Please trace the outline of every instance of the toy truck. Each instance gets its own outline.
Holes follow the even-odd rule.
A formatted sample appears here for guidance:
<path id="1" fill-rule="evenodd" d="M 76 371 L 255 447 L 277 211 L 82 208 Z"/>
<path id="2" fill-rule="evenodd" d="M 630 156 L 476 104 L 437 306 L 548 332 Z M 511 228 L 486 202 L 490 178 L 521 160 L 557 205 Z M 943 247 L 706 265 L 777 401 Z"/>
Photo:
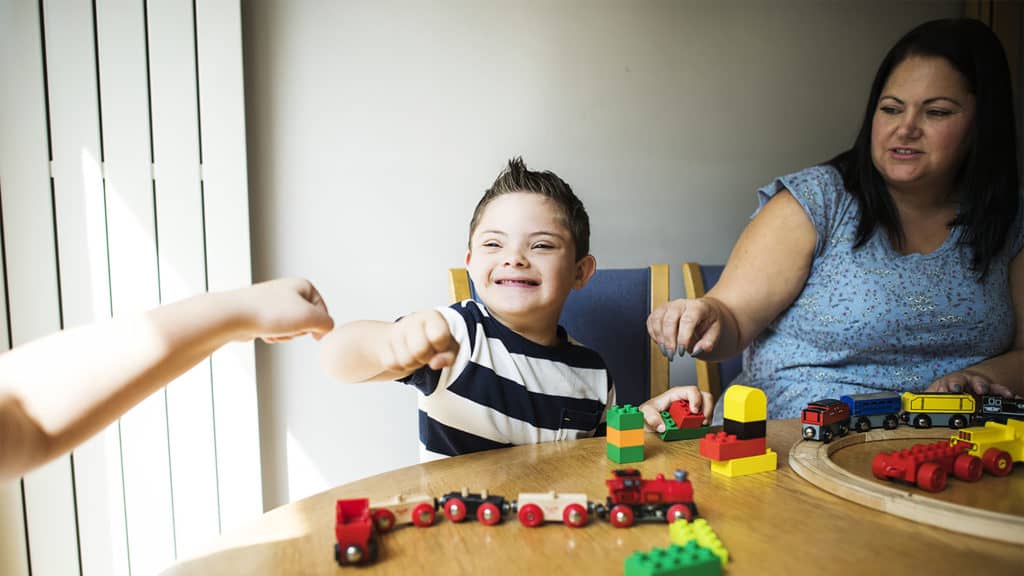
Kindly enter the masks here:
<path id="1" fill-rule="evenodd" d="M 894 392 L 879 392 L 875 393 L 844 395 L 839 399 L 850 408 L 850 425 L 853 430 L 864 433 L 874 428 L 895 429 L 899 423 L 899 415 L 902 407 L 900 394 Z"/>
<path id="2" fill-rule="evenodd" d="M 801 411 L 802 437 L 807 440 L 817 440 L 828 444 L 836 435 L 845 436 L 849 433 L 850 419 L 850 409 L 848 405 L 838 400 L 832 399 L 822 399 L 810 403 Z"/>
<path id="3" fill-rule="evenodd" d="M 585 525 L 588 519 L 588 512 L 591 507 L 584 493 L 557 493 L 553 491 L 545 493 L 520 493 L 516 500 L 515 506 L 518 510 L 518 518 L 523 525 L 529 527 L 535 527 L 547 521 L 560 521 L 571 527 L 581 527 Z"/>
<path id="4" fill-rule="evenodd" d="M 379 546 L 379 534 L 371 514 L 369 500 L 365 498 L 358 499 L 336 500 L 336 529 L 335 560 L 341 566 L 373 563 L 377 558 Z"/>
<path id="5" fill-rule="evenodd" d="M 963 428 L 971 423 L 976 407 L 976 402 L 972 395 L 964 393 L 944 393 L 934 392 L 918 393 L 904 392 L 901 397 L 902 411 L 900 420 L 917 428 L 928 428 L 934 425 L 947 425 L 953 429 Z"/>
<path id="6" fill-rule="evenodd" d="M 949 439 L 950 446 L 964 446 L 969 454 L 980 458 L 985 470 L 995 476 L 1004 476 L 1012 473 L 1013 463 L 1024 461 L 1024 420 L 1008 419 L 1006 425 L 995 422 L 986 422 L 983 427 L 972 427 L 961 430 Z"/>
<path id="7" fill-rule="evenodd" d="M 386 533 L 393 529 L 396 524 L 400 525 L 411 524 L 420 527 L 428 527 L 433 525 L 435 519 L 437 504 L 434 498 L 426 495 L 415 495 L 411 496 L 399 495 L 390 500 L 371 504 L 371 514 L 379 532 Z"/>
<path id="8" fill-rule="evenodd" d="M 663 474 L 659 474 L 653 479 L 643 479 L 637 469 L 622 469 L 613 471 L 613 477 L 605 482 L 610 490 L 607 502 L 607 509 L 599 508 L 598 513 L 602 515 L 607 511 L 610 522 L 618 528 L 631 526 L 635 521 L 648 519 L 670 523 L 679 519 L 685 519 L 689 523 L 697 514 L 697 509 L 693 499 L 693 489 L 685 470 L 676 470 L 673 479 L 666 479 Z"/>
<path id="9" fill-rule="evenodd" d="M 969 448 L 963 444 L 953 446 L 947 441 L 940 441 L 930 444 L 918 444 L 906 450 L 878 453 L 872 463 L 872 471 L 875 477 L 884 480 L 897 480 L 916 485 L 925 491 L 940 492 L 945 488 L 949 473 L 968 482 L 978 481 L 982 473 L 982 463 L 980 459 L 967 453 Z"/>

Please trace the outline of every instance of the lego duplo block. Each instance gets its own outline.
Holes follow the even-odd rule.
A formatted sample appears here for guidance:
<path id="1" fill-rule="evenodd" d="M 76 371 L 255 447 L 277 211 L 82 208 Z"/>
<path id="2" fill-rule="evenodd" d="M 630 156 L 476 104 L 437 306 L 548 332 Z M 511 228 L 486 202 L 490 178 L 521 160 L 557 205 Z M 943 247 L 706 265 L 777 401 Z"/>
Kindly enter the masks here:
<path id="1" fill-rule="evenodd" d="M 607 428 L 607 440 L 609 443 L 619 447 L 643 446 L 644 442 L 644 429 L 622 430 L 611 428 Z"/>
<path id="2" fill-rule="evenodd" d="M 697 428 L 703 426 L 704 418 L 703 413 L 692 414 L 689 403 L 685 400 L 678 400 L 671 403 L 669 408 L 669 412 L 677 428 Z"/>
<path id="3" fill-rule="evenodd" d="M 620 464 L 642 461 L 644 457 L 643 450 L 643 446 L 623 447 L 614 446 L 613 444 L 607 443 L 606 453 L 608 458 Z"/>
<path id="4" fill-rule="evenodd" d="M 710 467 L 712 472 L 729 477 L 736 477 L 774 470 L 777 468 L 777 454 L 768 448 L 765 453 L 760 455 L 721 461 L 710 461 Z"/>
<path id="5" fill-rule="evenodd" d="M 754 422 L 742 422 L 726 419 L 723 422 L 723 431 L 728 434 L 734 435 L 740 439 L 748 439 L 766 437 L 766 421 L 763 420 Z"/>
<path id="6" fill-rule="evenodd" d="M 607 427 L 622 430 L 643 429 L 644 419 L 637 406 L 628 405 L 617 405 L 609 407 L 607 413 Z"/>
<path id="7" fill-rule="evenodd" d="M 678 428 L 668 411 L 660 413 L 665 426 L 665 431 L 660 434 L 660 438 L 664 441 L 671 441 L 701 438 L 705 436 L 710 430 L 710 426 L 704 426 L 697 428 Z"/>
<path id="8" fill-rule="evenodd" d="M 700 440 L 700 452 L 702 456 L 714 460 L 720 461 L 759 455 L 766 453 L 766 437 L 745 440 L 737 438 L 724 432 L 719 432 L 714 434 L 708 434 Z"/>
<path id="9" fill-rule="evenodd" d="M 624 563 L 624 576 L 722 576 L 722 565 L 718 558 L 709 550 L 700 546 L 695 542 L 691 542 L 684 546 L 672 545 L 666 548 L 654 548 L 647 552 L 638 551 L 627 557 Z"/>
<path id="10" fill-rule="evenodd" d="M 767 399 L 765 394 L 761 389 L 740 385 L 731 385 L 726 390 L 724 397 L 724 406 L 723 417 L 740 422 L 748 422 L 763 421 L 767 419 Z"/>
<path id="11" fill-rule="evenodd" d="M 671 523 L 669 527 L 671 543 L 683 546 L 692 541 L 696 541 L 700 546 L 708 549 L 720 559 L 723 567 L 727 564 L 729 554 L 716 533 L 710 526 L 705 519 L 699 518 L 688 524 L 685 520 L 677 520 Z"/>

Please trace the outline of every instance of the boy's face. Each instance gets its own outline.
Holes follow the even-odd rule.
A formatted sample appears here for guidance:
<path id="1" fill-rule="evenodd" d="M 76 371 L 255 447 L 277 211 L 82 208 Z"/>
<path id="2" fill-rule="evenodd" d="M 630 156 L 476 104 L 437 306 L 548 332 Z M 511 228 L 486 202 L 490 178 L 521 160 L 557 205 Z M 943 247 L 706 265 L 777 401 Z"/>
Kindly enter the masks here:
<path id="1" fill-rule="evenodd" d="M 548 340 L 535 337 L 535 331 L 550 331 L 551 339 L 564 302 L 571 290 L 581 288 L 594 272 L 595 260 L 589 255 L 576 262 L 574 240 L 555 203 L 541 194 L 518 192 L 501 195 L 488 204 L 472 235 L 466 263 L 478 295 L 485 305 L 504 324 L 533 340 Z"/>

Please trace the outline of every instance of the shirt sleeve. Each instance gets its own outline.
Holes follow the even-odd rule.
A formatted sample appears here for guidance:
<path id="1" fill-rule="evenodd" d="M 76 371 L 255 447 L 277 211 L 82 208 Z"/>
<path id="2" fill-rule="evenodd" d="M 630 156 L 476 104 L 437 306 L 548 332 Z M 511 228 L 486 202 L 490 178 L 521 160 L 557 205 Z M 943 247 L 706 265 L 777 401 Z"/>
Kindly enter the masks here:
<path id="1" fill-rule="evenodd" d="M 805 211 L 816 231 L 815 257 L 819 256 L 828 248 L 828 240 L 838 228 L 844 211 L 850 208 L 852 197 L 845 193 L 841 176 L 836 169 L 830 166 L 815 166 L 804 170 L 777 178 L 757 191 L 758 207 L 750 218 L 756 216 L 770 199 L 784 189 L 788 190 Z"/>

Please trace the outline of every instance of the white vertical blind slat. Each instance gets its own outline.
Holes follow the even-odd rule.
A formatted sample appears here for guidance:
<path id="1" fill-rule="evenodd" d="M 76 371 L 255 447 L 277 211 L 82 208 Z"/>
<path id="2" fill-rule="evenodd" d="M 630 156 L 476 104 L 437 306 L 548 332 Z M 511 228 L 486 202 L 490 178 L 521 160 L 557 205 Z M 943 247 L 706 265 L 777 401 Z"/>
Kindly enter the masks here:
<path id="1" fill-rule="evenodd" d="M 60 329 L 60 322 L 49 163 L 48 136 L 39 4 L 6 0 L 0 12 L 4 85 L 0 105 L 0 186 L 3 204 L 7 285 L 12 345 L 16 346 Z M 79 572 L 77 539 L 70 457 L 62 457 L 25 476 L 23 485 L 24 497 L 25 531 L 30 543 L 29 564 L 33 575 L 67 574 Z"/>
<path id="2" fill-rule="evenodd" d="M 236 0 L 196 0 L 199 77 L 200 120 L 202 127 L 203 170 L 205 197 L 208 281 L 210 290 L 223 290 L 251 283 L 251 269 L 246 168 L 246 153 L 240 3 Z M 249 343 L 228 345 L 213 355 L 214 402 L 222 530 L 228 530 L 262 513 L 262 491 L 254 346 Z"/>
<path id="3" fill-rule="evenodd" d="M 100 75 L 100 95 L 106 180 L 106 197 L 112 306 L 115 316 L 159 305 L 159 290 L 152 176 L 146 31 L 143 3 L 136 0 L 98 0 L 96 4 Z M 170 467 L 169 463 L 165 390 L 161 390 L 147 398 L 121 418 L 121 441 L 128 548 L 131 572 L 135 574 L 153 574 L 167 566 L 175 557 Z"/>
<path id="4" fill-rule="evenodd" d="M 175 301 L 206 290 L 202 194 L 200 185 L 198 104 L 197 100 L 194 22 L 191 0 L 151 0 L 148 5 L 148 19 L 154 150 L 156 173 L 156 205 L 161 291 L 163 302 Z M 219 533 L 216 460 L 210 364 L 205 360 L 167 387 L 167 404 L 177 556 L 193 553 Z"/>
<path id="5" fill-rule="evenodd" d="M 105 212 L 101 161 L 99 113 L 93 9 L 92 0 L 46 0 L 43 5 L 54 185 L 63 320 L 66 328 L 92 323 L 110 317 Z M 128 565 L 119 432 L 116 422 L 76 449 L 74 469 L 82 575 L 127 575 Z"/>

